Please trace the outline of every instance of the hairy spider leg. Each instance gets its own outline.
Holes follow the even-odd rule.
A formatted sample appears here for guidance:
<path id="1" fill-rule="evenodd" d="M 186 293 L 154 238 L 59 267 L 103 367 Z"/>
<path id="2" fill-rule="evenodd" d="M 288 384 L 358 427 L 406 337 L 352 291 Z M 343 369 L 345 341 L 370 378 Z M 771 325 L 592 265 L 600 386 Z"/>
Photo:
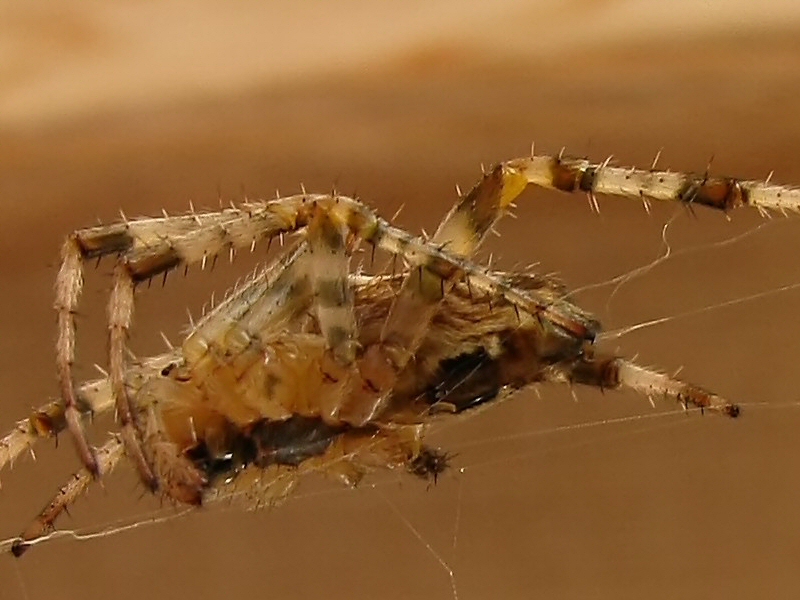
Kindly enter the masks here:
<path id="1" fill-rule="evenodd" d="M 38 440 L 54 438 L 67 428 L 65 404 L 63 398 L 48 402 L 33 410 L 28 417 L 18 422 L 8 434 L 0 440 L 0 469 L 12 464 L 25 449 L 33 453 L 33 447 Z M 76 394 L 77 407 L 83 420 L 106 412 L 114 408 L 114 401 L 108 376 L 82 383 L 77 387 Z M 175 360 L 175 355 L 171 353 L 151 357 L 129 366 L 129 378 L 133 381 L 141 381 L 159 372 L 167 365 Z"/>
<path id="2" fill-rule="evenodd" d="M 214 345 L 202 340 L 202 334 L 209 336 L 212 331 L 221 334 L 223 323 L 242 324 L 248 308 L 259 308 L 258 300 L 271 299 L 272 309 L 280 308 L 287 281 L 296 279 L 290 269 L 305 252 L 305 244 L 301 244 L 279 262 L 262 271 L 235 291 L 202 320 L 183 345 L 181 353 L 172 352 L 147 359 L 140 364 L 127 365 L 128 377 L 125 383 L 131 389 L 137 417 L 146 422 L 143 448 L 156 468 L 155 473 L 164 484 L 164 492 L 174 500 L 197 505 L 205 481 L 197 475 L 193 465 L 186 465 L 187 459 L 178 453 L 174 443 L 165 435 L 160 412 L 160 402 L 180 404 L 181 397 L 159 397 L 154 391 L 164 391 L 157 386 L 152 390 L 153 383 L 163 381 L 165 372 L 177 371 L 185 362 L 184 355 Z M 46 404 L 17 426 L 0 444 L 0 458 L 8 462 L 39 438 L 52 436 L 66 428 L 64 400 Z M 84 467 L 65 484 L 42 512 L 25 530 L 11 549 L 19 557 L 33 540 L 51 531 L 56 518 L 86 490 L 93 480 L 92 472 Z M 77 399 L 85 414 L 96 414 L 110 410 L 115 404 L 110 376 L 83 384 L 78 389 Z M 121 457 L 124 444 L 121 438 L 116 436 L 96 453 L 102 472 L 110 471 Z M 282 323 L 286 319 L 276 315 L 273 309 L 271 317 Z M 261 317 L 271 312 L 262 306 Z M 292 304 L 289 317 L 298 311 Z"/>
<path id="3" fill-rule="evenodd" d="M 127 451 L 131 456 L 144 483 L 151 489 L 157 484 L 151 467 L 145 459 L 140 448 L 142 434 L 141 425 L 131 420 L 132 406 L 123 385 L 125 366 L 125 341 L 132 317 L 134 284 L 183 265 L 199 263 L 204 267 L 226 249 L 232 258 L 237 249 L 248 247 L 252 250 L 257 242 L 297 228 L 296 218 L 308 198 L 300 195 L 269 202 L 253 203 L 212 213 L 194 213 L 180 216 L 126 220 L 115 225 L 94 227 L 77 231 L 66 240 L 62 249 L 62 263 L 56 282 L 56 309 L 58 317 L 57 370 L 62 396 L 65 402 L 65 417 L 82 461 L 90 472 L 99 475 L 94 457 L 83 430 L 75 393 L 72 372 L 74 357 L 75 324 L 74 317 L 83 283 L 83 259 L 118 253 L 114 287 L 109 303 L 109 365 L 113 390 Z"/>
<path id="4" fill-rule="evenodd" d="M 85 467 L 74 474 L 67 483 L 63 485 L 51 501 L 29 525 L 12 544 L 11 551 L 13 555 L 17 557 L 21 556 L 33 541 L 53 531 L 55 521 L 77 498 L 81 496 L 94 481 L 94 474 Z M 96 453 L 98 463 L 103 473 L 110 473 L 119 462 L 123 455 L 123 442 L 118 436 L 114 435 Z"/>
<path id="5" fill-rule="evenodd" d="M 606 353 L 595 353 L 594 348 L 588 348 L 576 359 L 558 363 L 545 372 L 545 380 L 554 382 L 572 384 L 576 383 L 599 388 L 603 390 L 631 389 L 651 399 L 660 398 L 679 403 L 685 408 L 693 407 L 703 411 L 707 410 L 734 418 L 740 414 L 739 406 L 714 393 L 696 385 L 683 381 L 650 368 L 641 366 L 630 360 Z"/>
<path id="6" fill-rule="evenodd" d="M 338 214 L 336 201 L 316 204 L 306 234 L 308 249 L 309 276 L 311 281 L 315 310 L 321 332 L 326 342 L 327 349 L 334 360 L 345 367 L 351 365 L 356 357 L 358 336 L 354 310 L 354 293 L 348 280 L 350 256 L 353 249 L 348 247 L 348 229 L 345 216 Z"/>
<path id="7" fill-rule="evenodd" d="M 591 195 L 600 194 L 645 200 L 670 201 L 707 206 L 714 209 L 726 211 L 742 206 L 751 206 L 760 211 L 790 211 L 797 212 L 800 208 L 800 188 L 773 184 L 767 181 L 745 180 L 728 177 L 711 176 L 708 172 L 700 174 L 610 166 L 610 159 L 602 163 L 593 163 L 585 159 L 562 156 L 541 155 L 514 159 L 502 163 L 505 172 L 522 178 L 532 185 L 568 192 L 581 192 Z"/>

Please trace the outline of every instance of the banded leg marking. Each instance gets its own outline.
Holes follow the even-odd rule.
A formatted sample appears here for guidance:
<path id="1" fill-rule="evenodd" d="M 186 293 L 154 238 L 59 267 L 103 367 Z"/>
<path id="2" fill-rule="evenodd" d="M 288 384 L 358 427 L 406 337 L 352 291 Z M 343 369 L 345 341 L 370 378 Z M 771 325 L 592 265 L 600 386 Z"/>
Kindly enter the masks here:
<path id="1" fill-rule="evenodd" d="M 728 401 L 720 396 L 693 384 L 682 381 L 659 372 L 636 364 L 626 359 L 605 355 L 589 355 L 567 367 L 566 376 L 569 381 L 606 389 L 629 388 L 649 397 L 660 397 L 680 403 L 685 407 L 694 407 L 703 410 L 708 410 L 734 418 L 740 414 L 739 406 Z"/>
<path id="2" fill-rule="evenodd" d="M 69 482 L 65 484 L 51 501 L 12 544 L 11 551 L 16 557 L 21 556 L 34 540 L 46 535 L 53 530 L 56 519 L 72 504 L 82 495 L 93 481 L 94 475 L 85 467 L 73 475 Z M 123 456 L 123 444 L 119 438 L 115 436 L 96 452 L 97 463 L 102 473 L 110 473 Z"/>

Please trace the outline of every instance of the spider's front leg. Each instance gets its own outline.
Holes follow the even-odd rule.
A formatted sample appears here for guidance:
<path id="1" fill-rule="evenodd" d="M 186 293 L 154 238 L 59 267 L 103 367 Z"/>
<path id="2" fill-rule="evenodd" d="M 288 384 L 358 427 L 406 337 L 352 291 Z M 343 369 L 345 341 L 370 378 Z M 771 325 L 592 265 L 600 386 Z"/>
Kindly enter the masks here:
<path id="1" fill-rule="evenodd" d="M 501 165 L 507 177 L 516 179 L 520 185 L 529 185 L 558 190 L 563 192 L 587 194 L 594 208 L 599 207 L 594 194 L 600 194 L 635 199 L 644 203 L 645 207 L 649 211 L 649 200 L 677 202 L 687 205 L 700 205 L 726 212 L 739 207 L 753 207 L 763 214 L 767 214 L 771 211 L 800 212 L 800 188 L 774 184 L 768 181 L 748 180 L 722 176 L 712 176 L 708 173 L 687 173 L 656 169 L 655 160 L 651 169 L 612 166 L 610 158 L 602 163 L 593 163 L 586 159 L 570 157 L 560 154 L 556 156 L 548 155 L 537 155 L 509 160 Z"/>
<path id="2" fill-rule="evenodd" d="M 665 172 L 622 169 L 559 157 L 532 157 L 501 163 L 485 176 L 468 195 L 460 200 L 446 217 L 433 239 L 427 242 L 414 238 L 376 218 L 370 241 L 405 258 L 411 267 L 384 326 L 380 342 L 366 350 L 360 370 L 369 382 L 372 371 L 382 374 L 384 385 L 374 385 L 371 404 L 353 395 L 342 413 L 345 420 L 356 425 L 377 417 L 386 405 L 398 375 L 415 354 L 430 322 L 445 295 L 459 278 L 463 278 L 468 288 L 477 288 L 492 297 L 498 297 L 534 317 L 541 331 L 554 333 L 566 340 L 571 340 L 568 356 L 580 355 L 582 344 L 593 342 L 601 327 L 594 318 L 561 296 L 544 291 L 519 289 L 496 275 L 466 260 L 515 197 L 528 185 L 540 185 L 568 191 L 584 191 L 700 203 L 726 210 L 740 204 L 749 204 L 761 209 L 777 207 L 796 210 L 800 204 L 800 190 L 758 182 L 748 182 L 725 178 L 715 179 Z M 606 387 L 630 387 L 642 393 L 663 396 L 691 405 L 733 416 L 738 415 L 738 407 L 696 386 L 675 380 L 622 359 L 611 362 L 611 372 L 599 378 L 583 380 L 586 365 L 575 365 L 576 372 L 566 372 L 566 379 Z"/>
<path id="3" fill-rule="evenodd" d="M 114 286 L 109 303 L 109 368 L 113 394 L 127 452 L 134 461 L 141 478 L 149 489 L 155 490 L 158 484 L 153 467 L 141 452 L 142 424 L 138 423 L 124 384 L 125 372 L 125 344 L 133 313 L 133 291 L 136 283 L 183 265 L 198 263 L 204 266 L 226 250 L 232 255 L 238 249 L 248 247 L 252 250 L 258 241 L 295 229 L 302 224 L 297 222 L 306 201 L 305 196 L 296 196 L 269 202 L 255 203 L 211 213 L 193 213 L 181 216 L 132 220 L 108 226 L 101 226 L 77 231 L 65 241 L 62 251 L 62 263 L 56 282 L 56 309 L 58 317 L 57 372 L 65 408 L 65 419 L 85 468 L 96 477 L 99 473 L 97 462 L 82 427 L 72 374 L 75 340 L 75 315 L 83 282 L 83 263 L 85 259 L 112 254 L 120 255 L 114 273 Z"/>

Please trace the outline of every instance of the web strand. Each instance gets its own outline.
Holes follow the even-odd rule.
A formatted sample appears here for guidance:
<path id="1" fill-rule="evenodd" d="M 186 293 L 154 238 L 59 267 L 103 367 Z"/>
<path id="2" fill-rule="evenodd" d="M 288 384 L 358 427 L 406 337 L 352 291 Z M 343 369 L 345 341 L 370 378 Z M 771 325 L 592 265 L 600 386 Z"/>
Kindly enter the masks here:
<path id="1" fill-rule="evenodd" d="M 618 339 L 633 332 L 649 328 L 654 326 L 720 309 L 742 304 L 769 297 L 800 288 L 800 281 L 764 291 L 751 294 L 716 303 L 709 304 L 701 307 L 656 318 L 631 325 L 604 332 L 598 336 L 598 340 Z"/>
<path id="2" fill-rule="evenodd" d="M 424 546 L 427 551 L 438 563 L 448 576 L 451 588 L 453 599 L 458 600 L 458 594 L 455 576 L 453 569 L 423 536 L 420 532 L 387 496 L 375 489 L 377 494 L 391 510 L 392 512 L 420 543 Z"/>

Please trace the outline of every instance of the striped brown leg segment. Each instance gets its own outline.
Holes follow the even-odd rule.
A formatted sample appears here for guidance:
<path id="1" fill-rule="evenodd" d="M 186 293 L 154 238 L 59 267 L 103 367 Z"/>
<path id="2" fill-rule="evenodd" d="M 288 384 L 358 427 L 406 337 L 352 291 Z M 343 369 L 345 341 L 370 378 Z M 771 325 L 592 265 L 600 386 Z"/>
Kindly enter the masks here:
<path id="1" fill-rule="evenodd" d="M 133 312 L 133 291 L 136 283 L 183 265 L 199 263 L 203 266 L 227 248 L 231 258 L 238 248 L 248 247 L 252 250 L 257 242 L 304 225 L 298 219 L 306 202 L 305 196 L 295 196 L 270 202 L 256 203 L 211 213 L 191 213 L 186 215 L 156 219 L 126 220 L 122 223 L 79 230 L 67 239 L 62 250 L 62 265 L 57 278 L 55 307 L 58 317 L 57 369 L 65 409 L 65 420 L 77 446 L 79 455 L 87 470 L 95 476 L 99 473 L 94 455 L 83 430 L 73 382 L 72 367 L 74 360 L 75 325 L 74 318 L 83 282 L 83 260 L 113 254 L 119 254 L 109 306 L 109 366 L 113 393 L 122 425 L 122 436 L 145 484 L 152 490 L 157 485 L 151 470 L 140 449 L 141 433 L 136 432 L 137 426 L 125 388 L 125 343 Z"/>
<path id="2" fill-rule="evenodd" d="M 566 335 L 580 339 L 594 339 L 599 330 L 599 324 L 592 316 L 563 298 L 554 298 L 552 294 L 542 293 L 538 290 L 519 290 L 501 276 L 462 257 L 450 253 L 446 249 L 411 235 L 391 225 L 361 205 L 355 205 L 352 214 L 358 218 L 356 223 L 351 224 L 351 228 L 361 239 L 402 258 L 412 265 L 421 265 L 438 278 L 438 298 L 442 297 L 442 282 L 459 279 L 465 281 L 470 289 L 494 297 L 503 298 L 515 307 L 536 317 L 545 326 L 557 328 Z M 414 270 L 419 278 L 420 268 Z"/>
<path id="3" fill-rule="evenodd" d="M 486 231 L 519 194 L 529 185 L 571 192 L 612 195 L 642 200 L 647 199 L 702 205 L 725 211 L 741 206 L 751 206 L 761 211 L 800 211 L 800 189 L 757 181 L 666 171 L 611 166 L 608 161 L 600 163 L 562 156 L 539 155 L 506 161 L 496 167 L 467 195 L 450 212 L 431 241 L 423 242 L 375 217 L 370 220 L 373 226 L 363 237 L 389 251 L 404 256 L 417 271 L 416 283 L 410 277 L 387 323 L 385 336 L 388 344 L 402 350 L 393 360 L 401 364 L 413 354 L 415 334 L 404 327 L 410 314 L 417 315 L 416 309 L 428 309 L 447 289 L 446 281 L 455 276 L 464 277 L 475 288 L 491 294 L 499 294 L 522 310 L 535 314 L 570 335 L 590 338 L 598 326 L 569 303 L 549 301 L 532 293 L 522 294 L 498 280 L 485 270 L 464 260 L 477 247 Z"/>
<path id="4" fill-rule="evenodd" d="M 72 370 L 75 353 L 75 314 L 83 283 L 82 263 L 83 257 L 79 241 L 74 237 L 70 237 L 62 246 L 62 263 L 56 281 L 56 298 L 54 307 L 57 313 L 58 327 L 58 335 L 56 347 L 56 365 L 61 394 L 65 405 L 65 419 L 80 458 L 84 465 L 91 474 L 96 476 L 99 472 L 96 458 L 83 429 L 73 383 Z"/>
<path id="5" fill-rule="evenodd" d="M 698 386 L 685 382 L 648 368 L 640 366 L 629 360 L 612 356 L 595 355 L 588 353 L 584 357 L 568 366 L 564 376 L 567 381 L 607 389 L 629 388 L 652 399 L 661 398 L 682 404 L 686 408 L 691 407 L 698 408 L 703 411 L 707 410 L 734 418 L 740 414 L 740 407 L 723 398 Z"/>
<path id="6" fill-rule="evenodd" d="M 63 486 L 52 500 L 14 542 L 10 551 L 17 557 L 21 556 L 33 541 L 53 531 L 55 521 L 76 499 L 82 495 L 93 481 L 94 477 L 91 472 L 84 468 L 72 476 L 68 483 Z M 110 473 L 123 456 L 123 444 L 120 439 L 115 436 L 96 452 L 97 463 L 102 473 Z"/>
<path id="7" fill-rule="evenodd" d="M 315 310 L 323 337 L 334 360 L 343 366 L 349 366 L 355 360 L 357 348 L 357 335 L 354 311 L 354 294 L 348 281 L 350 254 L 348 243 L 349 230 L 346 221 L 336 210 L 336 203 L 327 205 L 318 202 L 312 210 L 312 214 L 307 230 L 309 276 L 315 300 Z"/>
<path id="8" fill-rule="evenodd" d="M 320 394 L 320 411 L 326 421 L 334 423 L 339 421 L 342 398 L 347 396 L 348 386 L 358 386 L 354 364 L 360 351 L 354 307 L 354 292 L 348 279 L 350 256 L 357 239 L 351 235 L 347 223 L 347 208 L 342 212 L 338 203 L 330 200 L 315 205 L 306 233 L 308 252 L 306 260 L 313 297 L 313 309 L 316 314 L 319 327 L 325 342 L 325 350 L 321 360 L 320 367 L 326 381 L 325 392 Z"/>
<path id="9" fill-rule="evenodd" d="M 509 177 L 501 165 L 486 173 L 469 193 L 459 199 L 442 221 L 430 242 L 432 246 L 446 250 L 449 255 L 461 258 L 469 258 L 480 245 L 489 230 L 500 218 L 514 199 L 527 184 L 518 177 Z M 399 372 L 415 353 L 443 297 L 458 276 L 457 272 L 446 278 L 428 267 L 428 260 L 412 262 L 410 271 L 392 307 L 382 332 L 381 340 L 395 369 Z"/>
<path id="10" fill-rule="evenodd" d="M 0 440 L 0 469 L 13 462 L 25 450 L 32 450 L 37 440 L 54 438 L 67 428 L 65 404 L 63 399 L 48 402 L 33 410 L 28 417 L 18 422 L 14 428 Z M 77 407 L 83 420 L 105 413 L 114 408 L 114 401 L 108 377 L 85 382 L 78 386 L 76 395 Z M 160 372 L 164 367 L 174 361 L 174 354 L 165 354 L 151 357 L 128 368 L 128 384 L 137 387 L 145 380 Z"/>
<path id="11" fill-rule="evenodd" d="M 183 357 L 189 363 L 196 363 L 208 354 L 208 350 L 216 345 L 229 349 L 231 354 L 243 350 L 260 338 L 277 335 L 287 327 L 288 323 L 297 313 L 305 308 L 310 292 L 307 274 L 308 268 L 306 264 L 308 250 L 306 242 L 300 242 L 274 263 L 261 271 L 250 280 L 236 289 L 202 319 L 184 341 L 181 347 Z"/>
<path id="12" fill-rule="evenodd" d="M 125 360 L 127 350 L 126 345 L 132 319 L 134 296 L 134 281 L 128 266 L 123 259 L 119 259 L 114 272 L 114 285 L 109 301 L 108 318 L 109 340 L 109 380 L 125 452 L 134 464 L 141 480 L 148 490 L 154 493 L 160 490 L 168 497 L 183 503 L 199 504 L 206 481 L 202 473 L 176 450 L 165 431 L 162 422 L 151 406 L 143 417 L 130 396 L 126 379 L 129 367 Z"/>
<path id="13" fill-rule="evenodd" d="M 607 161 L 603 163 L 593 163 L 588 160 L 563 156 L 540 155 L 506 161 L 504 168 L 522 178 L 532 185 L 564 191 L 619 196 L 640 200 L 647 199 L 704 205 L 717 210 L 727 211 L 742 206 L 750 206 L 762 211 L 800 211 L 800 188 L 772 184 L 766 181 L 753 181 L 699 174 L 610 166 Z"/>
<path id="14" fill-rule="evenodd" d="M 109 300 L 108 315 L 109 347 L 109 375 L 118 421 L 121 427 L 121 435 L 126 452 L 135 465 L 141 480 L 150 491 L 154 492 L 158 489 L 159 483 L 141 448 L 141 435 L 138 430 L 142 427 L 134 420 L 134 411 L 126 386 L 125 378 L 127 365 L 125 360 L 126 344 L 132 318 L 134 298 L 134 282 L 124 260 L 120 259 L 114 271 L 114 286 Z"/>

